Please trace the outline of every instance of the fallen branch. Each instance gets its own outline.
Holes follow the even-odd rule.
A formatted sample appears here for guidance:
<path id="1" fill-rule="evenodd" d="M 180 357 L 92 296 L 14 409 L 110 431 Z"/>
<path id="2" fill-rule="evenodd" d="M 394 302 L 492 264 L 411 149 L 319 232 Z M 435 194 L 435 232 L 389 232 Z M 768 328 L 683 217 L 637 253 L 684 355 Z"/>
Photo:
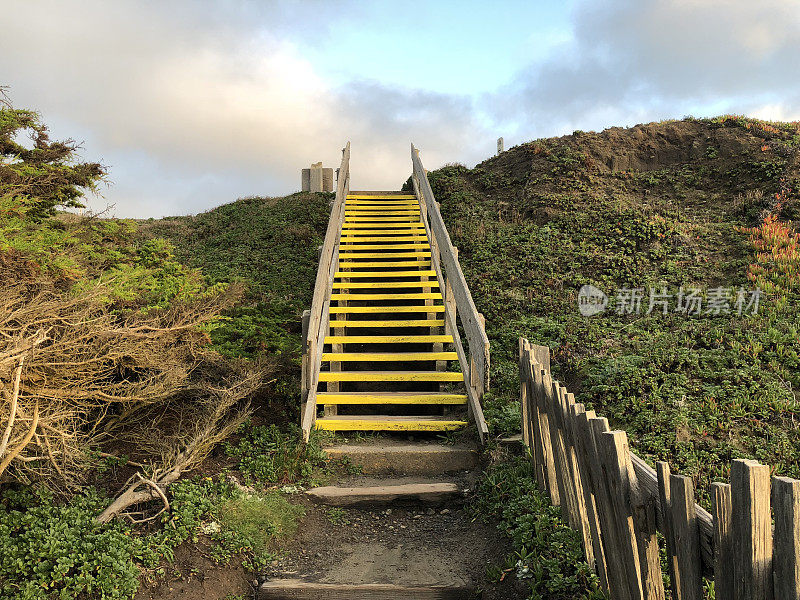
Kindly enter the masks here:
<path id="1" fill-rule="evenodd" d="M 237 409 L 232 416 L 228 415 L 236 405 L 251 394 L 262 385 L 261 372 L 255 369 L 232 381 L 228 381 L 226 387 L 211 387 L 212 399 L 207 403 L 205 413 L 185 435 L 176 439 L 184 443 L 174 445 L 163 452 L 163 464 L 168 466 L 155 469 L 150 479 L 137 472 L 123 487 L 124 491 L 96 518 L 99 522 L 106 523 L 125 512 L 130 507 L 160 499 L 164 504 L 164 508 L 158 514 L 170 509 L 166 494 L 167 487 L 185 473 L 201 464 L 216 445 L 230 436 L 250 414 L 249 406 Z"/>
<path id="2" fill-rule="evenodd" d="M 145 478 L 140 474 L 136 474 L 138 480 L 131 484 L 128 489 L 115 499 L 113 503 L 102 512 L 96 519 L 101 523 L 107 523 L 130 507 L 160 498 L 165 504 L 166 510 L 169 510 L 169 503 L 165 493 L 167 486 L 177 480 L 183 471 L 180 464 L 161 476 L 155 476 L 151 479 Z M 138 490 L 143 484 L 146 489 Z"/>
<path id="3" fill-rule="evenodd" d="M 8 422 L 2 439 L 0 442 L 0 457 L 5 454 L 11 434 L 13 430 L 14 422 L 16 417 L 21 377 L 24 361 L 24 354 L 19 360 L 14 372 L 14 380 L 11 400 L 10 405 Z"/>
<path id="4" fill-rule="evenodd" d="M 11 462 L 19 453 L 23 451 L 30 442 L 34 435 L 39 421 L 39 405 L 37 401 L 34 410 L 31 427 L 23 440 L 17 446 L 17 447 L 10 451 L 0 463 L 0 474 L 1 476 Z"/>

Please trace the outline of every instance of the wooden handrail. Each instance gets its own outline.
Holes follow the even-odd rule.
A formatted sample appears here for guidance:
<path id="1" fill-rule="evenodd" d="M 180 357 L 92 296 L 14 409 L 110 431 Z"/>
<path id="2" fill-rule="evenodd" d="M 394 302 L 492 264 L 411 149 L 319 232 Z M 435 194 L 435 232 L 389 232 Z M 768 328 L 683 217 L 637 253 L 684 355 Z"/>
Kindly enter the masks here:
<path id="1" fill-rule="evenodd" d="M 411 152 L 413 171 L 412 178 L 415 194 L 419 200 L 422 219 L 431 244 L 431 262 L 445 296 L 445 313 L 448 332 L 453 336 L 455 346 L 464 375 L 470 412 L 476 423 L 481 441 L 485 440 L 488 430 L 480 404 L 484 392 L 489 389 L 489 341 L 485 330 L 483 317 L 477 310 L 457 258 L 457 249 L 453 246 L 417 150 L 412 143 Z M 468 356 L 460 339 L 457 323 L 459 315 L 467 340 Z"/>
<path id="2" fill-rule="evenodd" d="M 346 198 L 349 192 L 350 178 L 349 166 L 350 154 L 350 142 L 346 143 L 343 153 L 338 177 L 336 194 L 320 256 L 311 308 L 307 324 L 304 322 L 302 396 L 301 424 L 304 440 L 308 441 L 311 429 L 316 419 L 316 392 L 319 381 L 320 368 L 325 336 L 328 329 L 330 300 L 335 270 L 338 260 L 339 246 Z"/>

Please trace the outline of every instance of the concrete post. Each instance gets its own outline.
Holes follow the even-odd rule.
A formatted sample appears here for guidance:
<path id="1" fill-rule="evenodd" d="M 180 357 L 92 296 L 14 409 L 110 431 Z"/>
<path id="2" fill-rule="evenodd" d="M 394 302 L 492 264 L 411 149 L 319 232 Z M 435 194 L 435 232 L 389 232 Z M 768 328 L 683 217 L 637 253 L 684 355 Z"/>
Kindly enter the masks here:
<path id="1" fill-rule="evenodd" d="M 322 162 L 318 162 L 311 165 L 310 174 L 310 192 L 323 192 L 323 175 Z"/>
<path id="2" fill-rule="evenodd" d="M 322 191 L 327 192 L 332 192 L 334 188 L 333 168 L 322 168 Z"/>
<path id="3" fill-rule="evenodd" d="M 501 154 L 504 150 L 504 141 L 503 137 L 499 137 L 497 140 L 497 155 Z"/>
<path id="4" fill-rule="evenodd" d="M 332 192 L 334 189 L 334 172 L 332 168 L 322 168 L 322 162 L 311 164 L 311 168 L 306 168 L 301 170 L 301 191 L 306 192 Z M 338 168 L 336 176 L 338 180 Z"/>

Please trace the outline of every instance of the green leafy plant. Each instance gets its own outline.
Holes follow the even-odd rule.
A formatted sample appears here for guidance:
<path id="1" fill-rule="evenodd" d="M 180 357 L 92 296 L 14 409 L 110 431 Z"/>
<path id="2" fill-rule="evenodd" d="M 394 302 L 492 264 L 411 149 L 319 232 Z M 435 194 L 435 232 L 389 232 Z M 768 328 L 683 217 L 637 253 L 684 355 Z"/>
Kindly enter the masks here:
<path id="1" fill-rule="evenodd" d="M 132 540 L 130 530 L 122 524 L 101 525 L 94 519 L 105 501 L 90 490 L 65 504 L 57 504 L 46 491 L 26 489 L 21 491 L 5 490 L 0 497 L 0 596 L 25 600 L 52 598 L 71 599 L 91 594 L 102 599 L 123 599 L 131 597 L 138 587 L 139 570 L 135 564 L 136 542 Z"/>
<path id="2" fill-rule="evenodd" d="M 237 442 L 225 444 L 226 452 L 238 459 L 237 467 L 244 475 L 248 482 L 280 484 L 311 481 L 316 470 L 326 465 L 328 461 L 315 435 L 307 444 L 303 442 L 298 427 L 293 425 L 284 431 L 276 425 L 254 426 L 246 422 L 240 429 L 241 438 Z"/>
<path id="3" fill-rule="evenodd" d="M 584 559 L 579 535 L 561 520 L 560 510 L 550 505 L 547 497 L 536 487 L 530 461 L 524 457 L 515 457 L 489 468 L 477 488 L 476 498 L 471 507 L 477 518 L 498 518 L 500 528 L 511 538 L 513 550 L 504 567 L 492 567 L 486 576 L 496 582 L 508 576 L 514 576 L 530 584 L 530 599 L 547 598 L 551 600 L 598 599 L 603 598 L 596 577 Z"/>

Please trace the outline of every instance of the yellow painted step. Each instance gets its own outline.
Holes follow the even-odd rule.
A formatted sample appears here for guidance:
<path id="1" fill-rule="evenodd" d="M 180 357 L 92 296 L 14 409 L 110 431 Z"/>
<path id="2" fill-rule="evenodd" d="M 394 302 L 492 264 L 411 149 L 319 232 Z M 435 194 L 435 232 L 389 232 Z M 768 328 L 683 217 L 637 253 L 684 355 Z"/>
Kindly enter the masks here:
<path id="1" fill-rule="evenodd" d="M 398 211 L 364 211 L 364 209 L 347 209 L 344 222 L 346 223 L 364 221 L 388 222 L 397 221 L 420 222 L 421 217 L 417 210 L 412 207 Z M 351 214 L 355 212 L 367 212 L 367 215 Z M 399 212 L 402 214 L 387 214 Z"/>
<path id="2" fill-rule="evenodd" d="M 426 306 L 366 306 L 362 307 L 352 306 L 330 307 L 330 314 L 355 314 L 378 313 L 442 313 L 446 310 L 443 305 Z"/>
<path id="3" fill-rule="evenodd" d="M 410 209 L 409 210 L 397 211 L 374 211 L 354 210 L 345 212 L 345 218 L 370 217 L 378 220 L 382 217 L 396 216 L 394 217 L 403 217 L 412 221 L 420 221 L 420 210 Z"/>
<path id="4" fill-rule="evenodd" d="M 415 236 L 417 235 L 398 236 L 374 237 L 368 236 L 363 237 L 353 236 L 344 236 L 340 237 L 342 245 L 346 245 L 359 244 L 367 242 L 402 242 L 423 241 L 427 241 L 427 235 Z"/>
<path id="5" fill-rule="evenodd" d="M 424 267 L 431 267 L 431 260 L 409 261 L 365 261 L 361 262 L 357 261 L 340 261 L 338 267 L 342 269 L 349 268 L 385 267 L 403 267 L 410 268 L 415 266 Z"/>
<path id="6" fill-rule="evenodd" d="M 422 239 L 427 239 L 427 232 L 423 229 L 397 229 L 393 227 L 389 229 L 343 229 L 341 232 L 342 239 L 364 240 L 368 239 L 372 240 L 377 239 L 379 242 L 390 238 L 389 236 L 395 237 L 414 238 L 422 237 Z M 385 237 L 375 237 L 377 236 L 387 236 Z"/>
<path id="7" fill-rule="evenodd" d="M 386 288 L 439 288 L 439 283 L 435 280 L 424 282 L 372 282 L 335 282 L 331 285 L 333 289 L 357 289 Z"/>
<path id="8" fill-rule="evenodd" d="M 345 212 L 358 212 L 362 211 L 371 213 L 375 213 L 379 215 L 390 215 L 394 212 L 407 213 L 405 212 L 414 211 L 418 212 L 422 209 L 418 204 L 407 204 L 404 205 L 363 206 L 345 206 Z"/>
<path id="9" fill-rule="evenodd" d="M 386 197 L 369 197 L 361 198 L 347 197 L 346 202 L 349 203 L 369 203 L 373 204 L 406 203 L 418 203 L 418 200 L 414 197 L 396 197 L 392 198 Z"/>
<path id="10" fill-rule="evenodd" d="M 408 252 L 398 252 L 394 253 L 390 252 L 380 253 L 343 252 L 339 253 L 339 260 L 362 259 L 377 259 L 375 258 L 390 259 L 417 258 L 424 258 L 432 256 L 430 251 L 412 251 Z"/>
<path id="11" fill-rule="evenodd" d="M 379 224 L 365 223 L 363 226 L 355 227 L 344 226 L 341 231 L 343 235 L 386 235 L 403 234 L 424 235 L 426 232 L 425 227 L 420 223 L 403 223 L 398 226 L 395 224 Z"/>
<path id="12" fill-rule="evenodd" d="M 390 216 L 388 217 L 368 217 L 359 216 L 355 217 L 349 217 L 345 219 L 344 223 L 349 224 L 366 222 L 377 223 L 416 223 L 421 222 L 419 216 L 412 215 L 407 217 Z"/>
<path id="13" fill-rule="evenodd" d="M 321 372 L 319 376 L 319 382 L 458 382 L 464 380 L 463 373 L 457 372 L 423 371 L 337 371 L 335 372 Z"/>
<path id="14" fill-rule="evenodd" d="M 381 278 L 404 277 L 418 277 L 427 276 L 432 277 L 436 276 L 436 272 L 432 270 L 413 270 L 409 271 L 370 271 L 366 272 L 354 271 L 337 271 L 334 277 L 361 278 Z"/>
<path id="15" fill-rule="evenodd" d="M 342 416 L 318 418 L 315 424 L 315 428 L 321 430 L 344 431 L 447 431 L 460 429 L 467 426 L 467 422 L 450 418 L 424 417 L 372 416 Z"/>
<path id="16" fill-rule="evenodd" d="M 430 251 L 430 246 L 426 240 L 407 244 L 379 244 L 353 245 L 343 245 L 341 250 L 349 251 L 360 250 L 407 250 Z"/>
<path id="17" fill-rule="evenodd" d="M 420 211 L 419 205 L 413 204 L 389 206 L 381 207 L 369 205 L 348 205 L 345 206 L 345 213 L 366 212 L 370 215 L 378 217 L 398 216 L 391 213 L 402 212 L 404 215 L 409 212 Z"/>
<path id="18" fill-rule="evenodd" d="M 372 404 L 395 405 L 399 404 L 410 405 L 463 405 L 467 403 L 467 396 L 459 394 L 439 393 L 385 392 L 380 393 L 368 392 L 344 392 L 340 393 L 332 392 L 319 392 L 317 396 L 317 404 L 329 405 Z"/>
<path id="19" fill-rule="evenodd" d="M 354 229 L 342 228 L 342 236 L 386 235 L 425 235 L 426 233 L 424 227 L 401 228 L 393 227 L 388 228 L 370 229 Z"/>
<path id="20" fill-rule="evenodd" d="M 410 215 L 406 216 L 393 216 L 389 217 L 365 216 L 350 216 L 342 222 L 344 226 L 362 224 L 386 225 L 399 224 L 412 224 L 414 225 L 423 224 L 419 215 Z"/>
<path id="21" fill-rule="evenodd" d="M 418 319 L 414 320 L 410 319 L 406 320 L 394 319 L 392 320 L 334 320 L 330 321 L 330 327 L 343 327 L 347 328 L 360 327 L 437 327 L 444 326 L 444 320 L 440 319 Z"/>
<path id="22" fill-rule="evenodd" d="M 348 203 L 345 207 L 345 213 L 361 211 L 366 211 L 377 216 L 384 216 L 392 212 L 420 211 L 421 209 L 418 204 L 398 204 L 390 206 L 362 205 L 364 204 L 352 205 Z"/>
<path id="23" fill-rule="evenodd" d="M 357 207 L 366 207 L 380 209 L 398 207 L 396 206 L 405 207 L 418 207 L 420 206 L 419 202 L 412 200 L 385 201 L 363 200 L 347 200 L 345 204 L 346 208 Z"/>
<path id="24" fill-rule="evenodd" d="M 331 336 L 326 336 L 324 340 L 325 344 L 367 343 L 452 343 L 454 338 L 450 335 L 412 335 L 358 336 L 350 335 L 338 336 L 335 335 Z"/>
<path id="25" fill-rule="evenodd" d="M 457 352 L 446 352 L 400 352 L 378 353 L 346 353 L 342 352 L 322 354 L 322 361 L 349 362 L 389 362 L 393 361 L 402 362 L 409 361 L 414 362 L 419 361 L 458 360 Z"/>
<path id="26" fill-rule="evenodd" d="M 423 300 L 425 299 L 442 300 L 442 294 L 439 292 L 423 292 L 419 293 L 378 293 L 374 294 L 366 293 L 331 293 L 331 300 L 346 300 L 350 301 L 365 300 Z"/>
<path id="27" fill-rule="evenodd" d="M 401 229 L 424 229 L 425 227 L 423 223 L 419 222 L 397 223 L 379 223 L 375 224 L 367 223 L 344 223 L 343 230 L 352 230 L 376 228 L 381 229 L 390 229 L 394 228 Z"/>
<path id="28" fill-rule="evenodd" d="M 344 217 L 408 217 L 419 214 L 419 209 L 414 208 L 410 208 L 405 210 L 344 210 Z"/>
<path id="29" fill-rule="evenodd" d="M 416 196 L 412 194 L 396 194 L 390 195 L 382 194 L 384 195 L 356 194 L 348 194 L 346 198 L 349 199 L 385 199 L 389 200 L 412 199 L 416 199 Z"/>

